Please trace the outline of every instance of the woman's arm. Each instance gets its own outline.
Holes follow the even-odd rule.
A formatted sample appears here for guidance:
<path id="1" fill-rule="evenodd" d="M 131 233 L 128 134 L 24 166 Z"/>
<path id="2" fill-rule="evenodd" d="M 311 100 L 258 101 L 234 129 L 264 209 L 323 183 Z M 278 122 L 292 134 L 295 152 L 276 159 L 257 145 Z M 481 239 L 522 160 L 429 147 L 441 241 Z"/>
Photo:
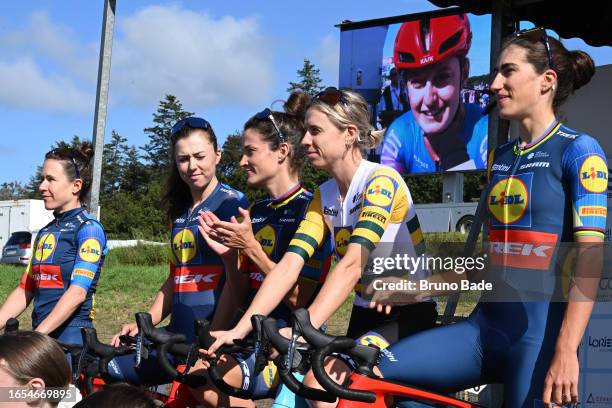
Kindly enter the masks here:
<path id="1" fill-rule="evenodd" d="M 0 309 L 0 330 L 4 329 L 5 326 L 8 319 L 18 317 L 27 307 L 33 298 L 33 293 L 24 289 L 20 286 L 18 286 L 8 296 Z"/>
<path id="2" fill-rule="evenodd" d="M 579 366 L 577 352 L 579 345 L 589 321 L 598 289 L 599 277 L 603 264 L 603 239 L 595 236 L 582 236 L 577 238 L 577 256 L 574 275 L 569 293 L 569 299 L 555 347 L 555 353 L 545 379 L 543 397 L 544 403 L 557 402 L 569 402 L 568 396 L 573 402 L 577 402 L 578 394 Z"/>
<path id="3" fill-rule="evenodd" d="M 236 251 L 230 251 L 231 255 L 223 258 L 225 267 L 226 281 L 224 286 L 214 315 L 212 320 L 211 327 L 215 330 L 222 330 L 230 328 L 238 312 L 243 305 L 242 301 L 248 289 L 248 278 L 238 269 L 238 261 Z"/>
<path id="4" fill-rule="evenodd" d="M 60 298 L 50 313 L 35 329 L 37 331 L 46 334 L 51 333 L 69 319 L 72 315 L 85 300 L 87 293 L 82 287 L 72 284 Z"/>
<path id="5" fill-rule="evenodd" d="M 343 303 L 348 297 L 360 278 L 369 255 L 369 251 L 361 245 L 356 243 L 349 243 L 345 256 L 336 265 L 327 277 L 319 293 L 309 308 L 312 325 L 319 328 Z"/>

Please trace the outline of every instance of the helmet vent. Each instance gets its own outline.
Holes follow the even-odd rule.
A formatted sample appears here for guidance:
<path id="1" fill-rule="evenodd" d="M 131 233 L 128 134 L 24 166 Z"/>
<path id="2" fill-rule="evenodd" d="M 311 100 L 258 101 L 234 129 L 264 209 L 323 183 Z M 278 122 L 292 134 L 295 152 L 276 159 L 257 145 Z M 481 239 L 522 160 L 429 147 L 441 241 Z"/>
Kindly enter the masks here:
<path id="1" fill-rule="evenodd" d="M 416 61 L 414 56 L 412 53 L 402 52 L 398 52 L 399 62 L 404 63 L 411 63 Z"/>
<path id="2" fill-rule="evenodd" d="M 421 20 L 419 25 L 420 27 L 420 37 L 421 41 L 420 41 L 423 53 L 425 54 L 429 53 L 430 48 L 431 44 L 430 27 L 430 19 L 426 18 Z"/>
<path id="3" fill-rule="evenodd" d="M 450 49 L 453 49 L 460 41 L 462 33 L 462 31 L 458 31 L 453 35 L 443 42 L 440 46 L 439 50 L 439 54 L 443 54 Z"/>

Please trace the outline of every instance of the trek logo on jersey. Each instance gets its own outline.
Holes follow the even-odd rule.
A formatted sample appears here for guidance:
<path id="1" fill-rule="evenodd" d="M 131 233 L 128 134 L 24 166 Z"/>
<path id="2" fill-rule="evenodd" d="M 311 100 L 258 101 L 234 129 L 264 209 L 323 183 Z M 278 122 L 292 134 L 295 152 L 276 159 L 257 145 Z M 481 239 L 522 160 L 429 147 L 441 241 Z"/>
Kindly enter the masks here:
<path id="1" fill-rule="evenodd" d="M 51 233 L 46 233 L 40 237 L 37 243 L 34 257 L 36 261 L 41 262 L 47 261 L 51 256 L 55 250 L 57 241 L 55 234 Z"/>
<path id="2" fill-rule="evenodd" d="M 347 227 L 341 227 L 335 229 L 334 237 L 335 249 L 336 253 L 341 257 L 346 254 L 347 249 L 351 235 L 351 230 Z"/>
<path id="3" fill-rule="evenodd" d="M 276 233 L 273 227 L 269 225 L 266 225 L 258 231 L 255 235 L 256 240 L 260 243 L 264 251 L 268 256 L 272 255 L 275 247 L 276 239 Z"/>
<path id="4" fill-rule="evenodd" d="M 598 193 L 606 191 L 608 186 L 608 171 L 606 163 L 600 156 L 595 155 L 591 155 L 584 160 L 580 168 L 580 182 L 583 188 L 589 192 Z"/>
<path id="5" fill-rule="evenodd" d="M 548 270 L 554 253 L 558 237 L 557 234 L 529 231 L 509 230 L 490 230 L 490 246 L 491 260 L 494 265 L 527 269 Z"/>
<path id="6" fill-rule="evenodd" d="M 61 270 L 59 265 L 39 265 L 34 265 L 33 270 L 32 277 L 36 284 L 39 288 L 48 289 L 62 289 L 64 288 Z"/>
<path id="7" fill-rule="evenodd" d="M 579 214 L 581 217 L 584 216 L 607 217 L 607 208 L 603 206 L 583 206 L 579 208 Z"/>
<path id="8" fill-rule="evenodd" d="M 199 266 L 188 266 L 176 267 L 173 272 L 174 290 L 176 293 L 181 292 L 196 292 L 215 289 L 223 273 L 223 266 L 219 265 L 203 265 Z"/>
<path id="9" fill-rule="evenodd" d="M 177 232 L 174 236 L 172 240 L 172 249 L 178 262 L 181 263 L 186 263 L 193 259 L 197 253 L 197 244 L 196 239 L 193 233 L 190 229 L 185 228 Z"/>
<path id="10" fill-rule="evenodd" d="M 369 204 L 385 208 L 391 204 L 393 200 L 395 192 L 395 184 L 388 176 L 378 176 L 369 182 L 366 193 L 366 199 Z"/>
<path id="11" fill-rule="evenodd" d="M 497 176 L 493 179 L 493 187 L 489 193 L 488 202 L 488 207 L 489 211 L 494 217 L 494 223 L 506 225 L 511 224 L 519 226 L 530 226 L 531 222 L 529 214 L 529 200 L 533 176 L 532 172 L 509 177 Z"/>
<path id="12" fill-rule="evenodd" d="M 99 261 L 101 257 L 102 253 L 100 244 L 98 240 L 94 238 L 89 238 L 82 243 L 79 249 L 79 255 L 80 259 L 90 263 L 94 263 Z"/>

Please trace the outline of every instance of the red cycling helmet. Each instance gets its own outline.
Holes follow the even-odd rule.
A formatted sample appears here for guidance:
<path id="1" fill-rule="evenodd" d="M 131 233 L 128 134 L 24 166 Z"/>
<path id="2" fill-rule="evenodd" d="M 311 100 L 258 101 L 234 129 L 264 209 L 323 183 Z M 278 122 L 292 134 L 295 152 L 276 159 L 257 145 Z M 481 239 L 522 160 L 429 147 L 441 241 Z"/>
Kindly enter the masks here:
<path id="1" fill-rule="evenodd" d="M 403 23 L 399 30 L 395 40 L 393 61 L 396 69 L 413 69 L 431 65 L 451 56 L 465 56 L 470 49 L 472 36 L 469 21 L 466 14 L 420 19 Z"/>

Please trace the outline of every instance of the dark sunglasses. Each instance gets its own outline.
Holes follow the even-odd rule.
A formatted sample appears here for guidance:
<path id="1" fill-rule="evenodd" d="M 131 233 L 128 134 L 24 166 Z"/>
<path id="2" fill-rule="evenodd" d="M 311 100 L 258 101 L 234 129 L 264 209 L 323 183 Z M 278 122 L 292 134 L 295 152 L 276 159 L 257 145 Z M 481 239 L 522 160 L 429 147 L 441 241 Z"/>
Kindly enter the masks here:
<path id="1" fill-rule="evenodd" d="M 313 99 L 317 100 L 317 99 L 322 101 L 331 106 L 335 106 L 340 102 L 347 107 L 348 103 L 341 90 L 334 87 L 329 87 L 315 95 Z"/>
<path id="2" fill-rule="evenodd" d="M 550 69 L 555 70 L 552 58 L 552 54 L 549 41 L 548 36 L 545 29 L 541 27 L 537 27 L 539 28 L 534 28 L 522 30 L 514 33 L 513 36 L 514 38 L 519 37 L 528 39 L 535 42 L 542 41 L 545 47 L 548 61 L 548 65 Z"/>
<path id="3" fill-rule="evenodd" d="M 78 167 L 73 149 L 68 147 L 61 148 L 56 148 L 50 151 L 45 155 L 45 159 L 53 158 L 54 156 L 59 157 L 63 159 L 70 159 L 74 167 L 75 171 L 75 178 L 80 180 L 80 172 Z"/>
<path id="4" fill-rule="evenodd" d="M 254 119 L 255 118 L 259 120 L 269 120 L 272 124 L 277 134 L 278 138 L 281 143 L 285 143 L 287 140 L 286 136 L 282 133 L 275 120 L 272 111 L 268 108 L 267 108 L 263 110 L 254 115 Z"/>
<path id="5" fill-rule="evenodd" d="M 202 129 L 206 131 L 212 128 L 210 124 L 207 120 L 197 117 L 188 117 L 178 121 L 172 128 L 170 135 L 170 138 L 173 139 L 176 135 L 178 133 L 187 125 L 193 128 Z"/>

